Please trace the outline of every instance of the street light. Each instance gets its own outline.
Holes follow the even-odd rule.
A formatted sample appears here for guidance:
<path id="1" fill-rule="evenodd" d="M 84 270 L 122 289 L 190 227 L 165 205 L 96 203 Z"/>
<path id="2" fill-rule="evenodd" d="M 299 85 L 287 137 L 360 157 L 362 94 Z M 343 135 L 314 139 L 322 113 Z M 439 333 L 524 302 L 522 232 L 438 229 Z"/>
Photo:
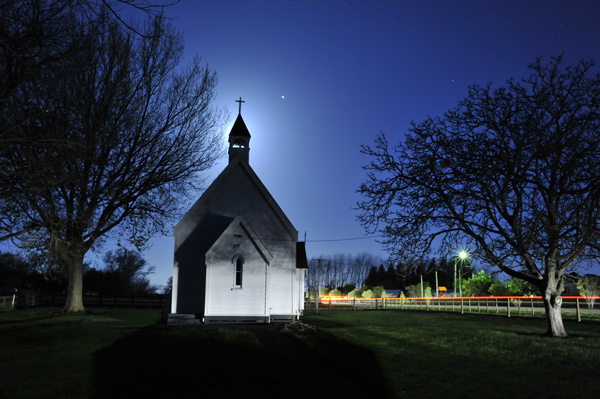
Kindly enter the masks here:
<path id="1" fill-rule="evenodd" d="M 460 272 L 462 273 L 462 263 L 463 263 L 469 259 L 470 255 L 468 251 L 464 249 L 462 249 L 458 251 L 457 256 L 461 263 L 461 268 Z M 457 274 L 456 267 L 456 258 L 455 260 L 455 283 L 454 285 L 455 295 L 456 293 Z M 460 281 L 461 276 L 459 276 L 459 287 L 460 297 L 462 297 L 462 284 L 461 279 Z"/>

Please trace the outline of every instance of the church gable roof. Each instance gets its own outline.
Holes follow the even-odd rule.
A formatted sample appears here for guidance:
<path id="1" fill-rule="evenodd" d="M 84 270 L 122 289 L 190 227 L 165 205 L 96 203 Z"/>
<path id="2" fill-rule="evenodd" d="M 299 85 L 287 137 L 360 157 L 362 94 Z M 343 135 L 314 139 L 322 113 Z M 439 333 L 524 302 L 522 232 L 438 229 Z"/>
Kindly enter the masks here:
<path id="1" fill-rule="evenodd" d="M 273 212 L 282 223 L 290 236 L 293 240 L 297 240 L 297 231 L 265 186 L 247 162 L 239 158 L 235 158 L 228 165 L 206 190 L 175 227 L 175 229 L 186 221 L 194 216 L 198 212 L 200 212 L 203 206 L 233 174 L 237 170 L 241 170 L 248 176 L 249 180 L 260 194 L 265 200 Z"/>
<path id="2" fill-rule="evenodd" d="M 230 242 L 236 239 L 237 234 L 241 233 L 249 239 L 258 253 L 269 266 L 273 259 L 273 255 L 244 217 L 240 215 L 234 219 L 207 251 L 206 256 L 207 260 L 224 248 L 229 252 L 231 247 Z"/>

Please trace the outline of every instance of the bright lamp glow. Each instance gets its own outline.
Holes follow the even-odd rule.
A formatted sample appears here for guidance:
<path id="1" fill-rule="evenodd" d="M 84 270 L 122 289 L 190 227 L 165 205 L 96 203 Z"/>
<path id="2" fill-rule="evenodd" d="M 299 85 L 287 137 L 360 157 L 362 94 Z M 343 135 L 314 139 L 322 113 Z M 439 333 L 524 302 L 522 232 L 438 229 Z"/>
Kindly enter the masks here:
<path id="1" fill-rule="evenodd" d="M 464 263 L 465 262 L 469 260 L 470 260 L 471 256 L 470 252 L 466 249 L 462 248 L 464 249 L 459 249 L 456 253 L 456 257 L 459 261 Z"/>

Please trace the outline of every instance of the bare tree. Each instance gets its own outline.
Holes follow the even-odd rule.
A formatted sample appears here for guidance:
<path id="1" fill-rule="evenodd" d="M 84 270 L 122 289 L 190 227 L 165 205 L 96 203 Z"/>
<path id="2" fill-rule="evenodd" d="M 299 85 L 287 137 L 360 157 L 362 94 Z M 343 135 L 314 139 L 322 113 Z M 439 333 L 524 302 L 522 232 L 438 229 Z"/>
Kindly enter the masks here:
<path id="1" fill-rule="evenodd" d="M 220 130 L 224 118 L 212 108 L 217 79 L 215 73 L 202 66 L 198 57 L 189 66 L 180 66 L 183 50 L 180 36 L 160 15 L 139 29 L 143 36 L 124 29 L 111 13 L 105 10 L 92 19 L 82 20 L 72 13 L 63 26 L 64 33 L 75 46 L 55 63 L 56 68 L 43 68 L 38 71 L 39 82 L 45 86 L 42 92 L 27 81 L 18 87 L 19 95 L 9 98 L 5 107 L 8 112 L 5 121 L 11 122 L 10 115 L 30 112 L 31 117 L 11 125 L 10 136 L 17 138 L 0 147 L 0 156 L 8 170 L 2 177 L 2 184 L 12 187 L 0 196 L 0 211 L 5 222 L 5 236 L 18 237 L 20 244 L 27 246 L 44 246 L 65 263 L 69 274 L 69 287 L 65 312 L 82 311 L 82 273 L 84 256 L 100 238 L 111 232 L 120 234 L 139 247 L 155 232 L 164 232 L 176 215 L 188 189 L 202 185 L 200 173 L 210 167 L 222 152 Z"/>
<path id="2" fill-rule="evenodd" d="M 600 276 L 589 274 L 579 278 L 576 285 L 580 295 L 584 296 L 589 308 L 593 308 L 595 301 L 600 294 Z"/>
<path id="3" fill-rule="evenodd" d="M 48 111 L 45 107 L 31 106 L 30 102 L 48 95 L 49 87 L 48 73 L 68 66 L 63 60 L 81 50 L 82 43 L 70 34 L 74 23 L 85 25 L 104 12 L 114 15 L 123 30 L 141 37 L 143 36 L 134 24 L 128 23 L 125 15 L 134 11 L 143 16 L 151 18 L 159 17 L 164 8 L 179 2 L 160 0 L 153 1 L 141 0 L 0 0 L 0 148 L 19 145 L 27 146 L 34 142 L 38 145 L 43 144 L 48 147 L 64 145 L 62 141 L 45 137 L 30 130 L 25 137 L 17 129 L 21 124 L 32 123 L 45 118 Z M 4 159 L 0 157 L 0 199 L 14 194 L 14 187 L 7 182 L 25 171 L 15 169 Z M 12 220 L 0 219 L 0 240 L 12 238 L 32 230 L 32 226 L 25 226 L 23 230 L 16 230 Z M 46 186 L 52 182 L 40 180 L 38 185 L 34 183 L 30 176 L 23 176 L 29 178 L 28 190 L 35 191 L 41 186 Z M 0 212 L 6 214 L 11 212 L 5 209 Z"/>
<path id="4" fill-rule="evenodd" d="M 548 334 L 557 337 L 567 336 L 560 313 L 565 270 L 581 261 L 598 255 L 598 221 L 600 211 L 600 76 L 592 74 L 594 63 L 583 61 L 572 67 L 561 68 L 562 57 L 556 57 L 546 66 L 539 59 L 529 66 L 533 74 L 520 82 L 508 81 L 506 86 L 493 89 L 492 85 L 471 87 L 467 97 L 441 118 L 429 118 L 418 124 L 413 123 L 404 140 L 391 149 L 384 134 L 378 135 L 374 147 L 364 146 L 362 152 L 371 157 L 367 180 L 359 189 L 365 199 L 357 205 L 363 211 L 359 219 L 368 231 L 379 230 L 385 235 L 385 244 L 392 253 L 409 258 L 414 254 L 424 254 L 431 250 L 437 239 L 447 251 L 456 250 L 455 245 L 465 239 L 475 246 L 482 259 L 510 275 L 534 284 L 542 293 L 547 314 Z"/>
<path id="5" fill-rule="evenodd" d="M 354 271 L 354 282 L 357 287 L 364 285 L 370 270 L 373 267 L 377 267 L 383 263 L 383 259 L 378 256 L 372 254 L 367 252 L 361 252 L 354 256 L 351 263 Z"/>
<path id="6" fill-rule="evenodd" d="M 103 259 L 105 266 L 104 272 L 114 277 L 115 287 L 112 287 L 116 295 L 119 291 L 137 294 L 148 294 L 152 289 L 148 276 L 154 272 L 154 266 L 149 266 L 147 262 L 140 252 L 121 247 L 116 250 L 107 252 Z"/>
<path id="7" fill-rule="evenodd" d="M 359 287 L 363 285 L 371 268 L 381 265 L 383 261 L 380 257 L 367 252 L 363 252 L 355 255 L 338 253 L 331 256 L 321 256 L 317 259 L 314 258 L 310 260 L 309 272 L 307 278 L 310 284 L 309 289 L 315 289 L 319 280 L 322 287 L 336 288 L 341 287 L 347 284 L 352 284 Z"/>
<path id="8" fill-rule="evenodd" d="M 19 89 L 22 84 L 29 82 L 37 83 L 37 90 L 44 91 L 46 86 L 40 74 L 43 69 L 61 67 L 61 59 L 77 48 L 77 43 L 68 34 L 68 27 L 75 17 L 81 25 L 98 17 L 101 13 L 110 12 L 120 23 L 124 29 L 143 37 L 143 32 L 136 30 L 136 25 L 127 22 L 126 13 L 133 10 L 151 18 L 159 17 L 165 7 L 176 4 L 179 0 L 166 2 L 159 0 L 152 2 L 140 0 L 0 0 L 0 105 L 4 105 L 7 99 L 20 94 Z M 10 125 L 0 125 L 0 138 L 11 129 Z"/>

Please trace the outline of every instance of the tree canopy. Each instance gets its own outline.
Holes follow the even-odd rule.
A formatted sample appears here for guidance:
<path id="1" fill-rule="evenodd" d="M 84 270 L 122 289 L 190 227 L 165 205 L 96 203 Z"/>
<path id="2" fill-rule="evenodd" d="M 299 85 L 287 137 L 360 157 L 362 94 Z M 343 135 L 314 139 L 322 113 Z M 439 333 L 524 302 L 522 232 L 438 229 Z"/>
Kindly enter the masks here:
<path id="1" fill-rule="evenodd" d="M 384 243 L 392 254 L 407 257 L 427 253 L 436 245 L 450 253 L 458 242 L 469 241 L 480 259 L 514 277 L 520 278 L 536 286 L 544 297 L 548 320 L 548 333 L 554 336 L 566 336 L 560 312 L 565 270 L 598 256 L 598 221 L 600 211 L 600 77 L 593 73 L 594 61 L 582 61 L 573 66 L 563 67 L 563 56 L 558 56 L 545 65 L 540 58 L 530 65 L 531 75 L 521 81 L 509 80 L 504 86 L 496 87 L 492 84 L 470 86 L 467 97 L 441 117 L 430 117 L 419 123 L 412 123 L 408 133 L 399 144 L 391 147 L 385 134 L 378 135 L 374 146 L 364 145 L 361 151 L 372 159 L 366 167 L 368 178 L 358 189 L 364 198 L 358 205 L 361 223 L 370 233 L 377 230 L 384 234 Z"/>
<path id="2" fill-rule="evenodd" d="M 216 74 L 196 58 L 186 66 L 181 65 L 183 54 L 182 36 L 160 15 L 156 15 L 134 31 L 124 29 L 119 20 L 105 7 L 85 19 L 77 11 L 78 2 L 36 2 L 49 16 L 33 25 L 46 32 L 60 32 L 60 39 L 48 41 L 48 51 L 61 57 L 37 57 L 34 50 L 33 59 L 43 60 L 43 65 L 34 69 L 34 74 L 13 79 L 1 87 L 0 156 L 3 165 L 0 174 L 0 216 L 3 238 L 17 237 L 19 245 L 43 247 L 66 264 L 69 275 L 69 289 L 65 311 L 81 311 L 83 257 L 106 233 L 116 233 L 140 247 L 153 233 L 165 231 L 177 215 L 188 190 L 202 187 L 202 172 L 209 168 L 222 153 L 220 130 L 224 121 L 223 115 L 213 109 L 217 79 Z M 0 68 L 4 71 L 21 62 L 20 54 L 28 53 L 3 46 Z M 7 6 L 1 9 L 4 17 L 15 10 Z M 58 50 L 52 47 L 56 41 L 66 48 Z M 51 7 L 56 3 L 61 5 L 57 10 Z M 26 70 L 34 61 L 27 61 Z M 32 42 L 26 46 L 39 46 Z"/>

